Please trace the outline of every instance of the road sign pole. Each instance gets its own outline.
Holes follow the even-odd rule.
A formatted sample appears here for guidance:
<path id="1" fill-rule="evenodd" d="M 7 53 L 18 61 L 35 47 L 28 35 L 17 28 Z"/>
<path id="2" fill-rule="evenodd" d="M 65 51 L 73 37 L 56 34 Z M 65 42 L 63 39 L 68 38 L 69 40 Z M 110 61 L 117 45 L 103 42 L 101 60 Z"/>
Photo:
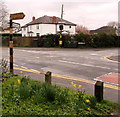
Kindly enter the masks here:
<path id="1" fill-rule="evenodd" d="M 13 67 L 13 25 L 12 27 L 13 23 L 12 20 L 16 20 L 23 19 L 25 16 L 25 14 L 21 12 L 21 13 L 10 14 L 10 39 L 9 43 L 10 53 L 10 73 L 13 73 L 14 72 Z"/>
<path id="2" fill-rule="evenodd" d="M 12 24 L 12 20 L 10 18 L 10 39 L 9 43 L 10 53 L 10 73 L 11 73 L 15 72 L 13 70 L 13 31 Z"/>

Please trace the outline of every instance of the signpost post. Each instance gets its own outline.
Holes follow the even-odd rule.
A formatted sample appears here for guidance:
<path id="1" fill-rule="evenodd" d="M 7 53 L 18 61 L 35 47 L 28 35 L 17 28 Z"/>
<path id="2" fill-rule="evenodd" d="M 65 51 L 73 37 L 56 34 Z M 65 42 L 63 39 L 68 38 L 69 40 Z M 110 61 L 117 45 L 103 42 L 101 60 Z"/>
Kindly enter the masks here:
<path id="1" fill-rule="evenodd" d="M 13 24 L 12 20 L 16 20 L 23 19 L 25 17 L 24 13 L 16 13 L 14 14 L 10 14 L 10 39 L 9 43 L 10 53 L 10 73 L 13 73 L 14 72 L 13 67 L 13 28 L 12 24 Z"/>

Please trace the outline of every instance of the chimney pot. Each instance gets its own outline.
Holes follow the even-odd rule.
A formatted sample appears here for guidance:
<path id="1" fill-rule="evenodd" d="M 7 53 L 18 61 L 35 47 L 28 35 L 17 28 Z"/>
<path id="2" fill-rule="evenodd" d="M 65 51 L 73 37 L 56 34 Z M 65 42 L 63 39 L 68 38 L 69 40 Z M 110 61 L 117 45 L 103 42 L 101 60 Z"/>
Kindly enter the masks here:
<path id="1" fill-rule="evenodd" d="M 52 18 L 52 22 L 56 22 L 57 20 L 56 16 L 53 16 Z"/>
<path id="2" fill-rule="evenodd" d="M 35 19 L 34 15 L 32 18 L 32 21 L 36 20 Z"/>

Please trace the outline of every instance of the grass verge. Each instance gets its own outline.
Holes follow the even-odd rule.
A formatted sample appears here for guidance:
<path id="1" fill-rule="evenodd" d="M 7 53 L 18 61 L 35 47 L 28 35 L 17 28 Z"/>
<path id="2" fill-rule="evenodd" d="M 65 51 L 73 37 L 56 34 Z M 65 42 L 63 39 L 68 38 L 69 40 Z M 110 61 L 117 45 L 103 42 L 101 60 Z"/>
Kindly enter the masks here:
<path id="1" fill-rule="evenodd" d="M 120 109 L 120 105 L 109 101 L 108 100 L 104 100 L 101 102 L 97 102 L 94 96 L 89 95 L 84 92 L 81 88 L 83 86 L 79 85 L 77 91 L 68 89 L 69 88 L 62 88 L 58 86 L 31 80 L 28 78 L 14 74 L 13 75 L 7 74 L 5 74 L 4 77 L 7 77 L 7 80 L 2 83 L 2 111 L 3 117 L 5 116 L 16 115 L 24 116 L 51 115 L 68 115 L 84 117 L 93 116 L 91 117 L 102 116 L 107 116 L 109 115 L 116 110 Z M 72 83 L 73 87 L 77 87 L 76 84 Z"/>

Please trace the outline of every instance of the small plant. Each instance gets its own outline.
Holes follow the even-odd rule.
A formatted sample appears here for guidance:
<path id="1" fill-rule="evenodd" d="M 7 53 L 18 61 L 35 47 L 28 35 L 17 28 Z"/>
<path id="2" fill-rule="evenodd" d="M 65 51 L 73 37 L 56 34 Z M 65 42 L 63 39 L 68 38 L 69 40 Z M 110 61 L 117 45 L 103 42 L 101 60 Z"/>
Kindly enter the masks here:
<path id="1" fill-rule="evenodd" d="M 56 87 L 56 100 L 58 101 L 58 105 L 59 104 L 67 103 L 68 93 L 69 90 L 66 88 L 63 90 L 60 89 L 60 87 Z"/>
<path id="2" fill-rule="evenodd" d="M 3 58 L 2 61 L 1 65 L 2 67 L 2 74 L 7 73 L 7 72 L 9 68 L 8 69 L 9 65 L 8 67 L 8 61 L 7 60 Z"/>
<path id="3" fill-rule="evenodd" d="M 81 108 L 84 112 L 86 112 L 87 115 L 88 112 L 87 111 L 92 111 L 92 107 L 94 107 L 96 103 L 94 102 L 96 102 L 95 99 L 96 98 L 91 97 L 93 96 L 89 97 L 85 95 L 85 91 L 81 91 L 83 90 L 80 88 L 84 87 L 82 85 L 78 85 L 72 82 L 71 83 L 73 86 L 74 87 L 77 89 L 76 99 L 75 102 L 75 107 L 76 113 L 78 116 L 81 112 Z"/>
<path id="4" fill-rule="evenodd" d="M 45 97 L 46 101 L 55 101 L 56 91 L 55 87 L 48 83 L 43 83 L 42 88 L 42 95 Z"/>
<path id="5" fill-rule="evenodd" d="M 0 79 L 2 81 L 6 80 L 5 79 L 5 78 L 4 74 L 8 72 L 9 68 L 8 63 L 9 62 L 5 59 L 3 57 L 0 63 L 1 65 L 0 70 L 0 74 L 2 77 Z M 7 77 L 6 76 L 6 78 L 7 78 Z"/>
<path id="6" fill-rule="evenodd" d="M 18 84 L 20 84 L 19 91 L 19 92 L 21 99 L 26 99 L 30 97 L 31 97 L 31 87 L 28 82 L 29 82 L 29 79 L 25 77 L 24 77 L 19 81 L 18 79 Z"/>

